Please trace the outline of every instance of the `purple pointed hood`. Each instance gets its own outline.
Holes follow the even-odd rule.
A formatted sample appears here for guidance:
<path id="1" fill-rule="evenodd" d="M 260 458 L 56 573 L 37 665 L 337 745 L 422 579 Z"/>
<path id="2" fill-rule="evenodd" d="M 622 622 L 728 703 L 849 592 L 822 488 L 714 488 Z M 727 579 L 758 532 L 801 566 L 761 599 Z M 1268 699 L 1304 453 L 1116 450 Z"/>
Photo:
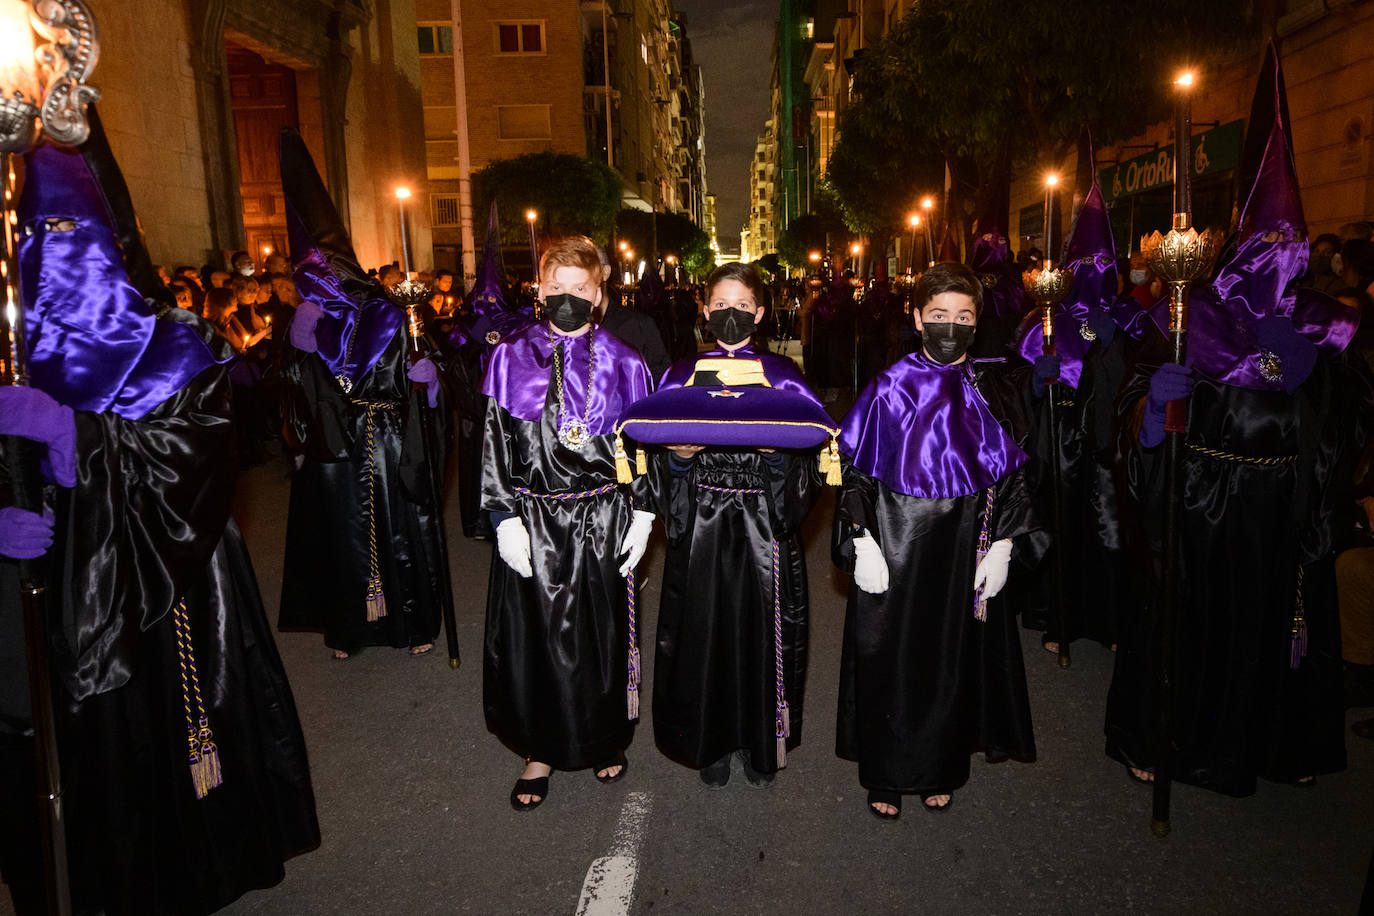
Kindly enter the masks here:
<path id="1" fill-rule="evenodd" d="M 1256 339 L 1260 322 L 1274 317 L 1291 319 L 1293 329 L 1330 357 L 1345 350 L 1359 324 L 1358 312 L 1323 294 L 1293 287 L 1294 281 L 1305 272 L 1308 258 L 1307 234 L 1294 162 L 1284 80 L 1276 48 L 1269 44 L 1251 110 L 1240 169 L 1244 199 L 1235 234 L 1209 288 L 1194 289 L 1189 318 L 1189 361 L 1208 377 L 1226 384 L 1261 390 L 1283 390 L 1284 380 L 1261 373 L 1261 359 L 1267 356 Z M 1154 307 L 1150 314 L 1162 331 L 1168 328 L 1167 305 Z"/>
<path id="2" fill-rule="evenodd" d="M 490 207 L 489 219 L 481 263 L 478 267 L 475 283 L 471 295 L 471 307 L 474 314 L 481 316 L 490 316 L 508 309 L 505 290 L 503 265 L 500 240 L 497 202 L 493 200 Z"/>
<path id="3" fill-rule="evenodd" d="M 936 263 L 962 263 L 959 246 L 949 223 L 945 223 L 942 238 L 936 258 Z"/>
<path id="4" fill-rule="evenodd" d="M 403 309 L 391 302 L 378 282 L 364 273 L 358 263 L 348 233 L 299 133 L 294 128 L 283 128 L 279 137 L 279 154 L 294 282 L 301 297 L 320 306 L 324 313 L 316 327 L 318 353 L 334 376 L 355 385 L 373 367 L 403 325 Z"/>
<path id="5" fill-rule="evenodd" d="M 157 320 L 151 307 L 129 281 L 115 233 L 115 221 L 100 186 L 81 155 L 44 145 L 26 157 L 25 182 L 19 205 L 20 235 L 19 254 L 25 326 L 33 384 L 71 408 L 98 412 L 111 411 L 127 419 L 138 420 L 215 362 L 207 346 L 188 325 Z M 49 220 L 72 220 L 76 226 L 68 232 Z"/>
<path id="6" fill-rule="evenodd" d="M 995 182 L 986 207 L 977 224 L 977 236 L 974 240 L 970 257 L 970 267 L 977 274 L 984 289 L 983 315 L 996 318 L 1018 318 L 1024 314 L 1029 304 L 1017 270 L 1014 265 L 1007 233 L 1009 206 L 1009 183 L 1004 176 Z M 947 230 L 946 240 L 952 247 L 953 241 Z M 942 243 L 940 260 L 944 260 L 945 251 Z"/>

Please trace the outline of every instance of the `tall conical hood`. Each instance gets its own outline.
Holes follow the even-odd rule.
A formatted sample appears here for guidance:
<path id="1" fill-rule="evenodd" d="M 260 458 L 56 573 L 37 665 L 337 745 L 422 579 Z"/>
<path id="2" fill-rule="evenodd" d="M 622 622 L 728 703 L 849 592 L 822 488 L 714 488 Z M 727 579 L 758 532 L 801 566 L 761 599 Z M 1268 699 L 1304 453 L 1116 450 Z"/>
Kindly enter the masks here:
<path id="1" fill-rule="evenodd" d="M 667 300 L 667 290 L 660 277 L 656 268 L 653 264 L 648 264 L 637 285 L 635 296 L 637 309 L 647 314 L 656 314 L 666 306 Z"/>
<path id="2" fill-rule="evenodd" d="M 472 311 L 478 315 L 507 310 L 497 204 L 493 199 L 489 211 L 489 219 L 482 258 L 477 270 L 476 280 L 471 295 Z"/>
<path id="3" fill-rule="evenodd" d="M 1011 252 L 1008 235 L 1010 193 L 1008 175 L 1000 174 L 993 182 L 989 192 L 989 197 L 983 212 L 978 219 L 969 266 L 977 273 L 1002 271 L 1011 260 Z"/>
<path id="4" fill-rule="evenodd" d="M 26 157 L 24 186 L 17 210 L 20 223 L 19 254 L 25 326 L 33 384 L 66 405 L 81 410 L 114 412 L 127 419 L 138 419 L 178 391 L 187 381 L 215 362 L 206 346 L 187 325 L 158 321 L 145 299 L 129 282 L 115 233 L 115 220 L 100 186 L 81 154 L 43 145 Z"/>
<path id="5" fill-rule="evenodd" d="M 154 298 L 174 306 L 175 300 L 162 283 L 151 260 L 142 228 L 138 220 L 127 184 L 110 147 L 95 104 L 86 109 L 91 130 L 88 138 L 79 149 L 92 175 L 103 193 L 130 282 L 146 298 Z"/>
<path id="6" fill-rule="evenodd" d="M 958 242 L 955 238 L 950 224 L 946 221 L 936 259 L 937 263 L 962 263 Z"/>
<path id="7" fill-rule="evenodd" d="M 1244 200 L 1236 231 L 1210 288 L 1195 289 L 1188 336 L 1190 361 L 1207 377 L 1231 385 L 1262 390 L 1282 390 L 1285 380 L 1273 371 L 1274 359 L 1258 343 L 1259 324 L 1275 317 L 1291 319 L 1292 329 L 1315 345 L 1319 354 L 1333 355 L 1345 350 L 1359 323 L 1359 312 L 1313 290 L 1294 288 L 1294 281 L 1306 271 L 1308 247 L 1292 147 L 1283 75 L 1276 48 L 1269 43 L 1253 102 L 1240 168 Z M 1158 326 L 1167 326 L 1167 315 L 1158 306 L 1151 313 Z"/>
<path id="8" fill-rule="evenodd" d="M 1054 322 L 1056 351 L 1061 358 L 1061 380 L 1075 389 L 1081 376 L 1082 362 L 1095 339 L 1086 322 L 1094 311 L 1118 312 L 1117 275 L 1114 242 L 1108 213 L 1097 178 L 1093 173 L 1087 180 L 1088 189 L 1065 242 L 1060 266 L 1073 271 L 1073 280 L 1069 295 L 1055 307 Z M 1029 317 L 1023 326 L 1018 348 L 1023 357 L 1032 361 L 1043 352 L 1043 327 L 1038 314 Z M 1092 161 L 1092 147 L 1090 139 L 1080 150 L 1080 156 Z"/>
<path id="9" fill-rule="evenodd" d="M 283 127 L 279 137 L 279 156 L 295 285 L 303 300 L 317 303 L 325 313 L 316 326 L 317 351 L 341 385 L 348 391 L 371 369 L 403 324 L 402 310 L 391 302 L 377 281 L 367 276 L 357 262 L 348 233 L 298 131 Z"/>

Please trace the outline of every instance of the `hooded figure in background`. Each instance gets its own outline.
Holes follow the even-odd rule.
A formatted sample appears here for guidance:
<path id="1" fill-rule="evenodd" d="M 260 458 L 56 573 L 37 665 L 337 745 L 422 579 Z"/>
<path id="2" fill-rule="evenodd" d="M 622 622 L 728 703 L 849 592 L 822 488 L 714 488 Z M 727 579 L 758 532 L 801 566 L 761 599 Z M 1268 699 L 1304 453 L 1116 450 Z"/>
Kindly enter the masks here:
<path id="1" fill-rule="evenodd" d="M 471 295 L 468 312 L 455 323 L 446 340 L 452 356 L 447 367 L 457 413 L 458 495 L 464 536 L 488 541 L 493 535 L 489 519 L 480 506 L 481 457 L 486 398 L 480 388 L 494 348 L 505 338 L 534 322 L 533 310 L 511 309 L 504 283 L 497 205 L 493 200 L 490 209 L 488 226 L 482 258 Z"/>
<path id="2" fill-rule="evenodd" d="M 617 337 L 637 352 L 648 367 L 652 381 L 657 382 L 668 369 L 670 362 L 661 329 L 669 312 L 669 296 L 656 270 L 651 264 L 640 280 L 635 292 L 636 307 L 632 310 L 622 305 L 613 298 L 608 298 L 600 323 L 601 327 Z"/>
<path id="3" fill-rule="evenodd" d="M 19 218 L 25 328 L 31 350 L 31 388 L 0 387 L 0 434 L 39 442 L 45 479 L 43 514 L 0 507 L 0 788 L 0 864 L 19 913 L 43 911 L 24 632 L 15 559 L 46 558 L 52 626 L 50 647 L 72 897 L 76 911 L 115 914 L 208 913 L 284 877 L 283 860 L 320 843 L 302 731 L 247 554 L 229 512 L 235 473 L 227 365 L 232 355 L 207 324 L 178 308 L 161 317 L 130 280 L 151 288 L 149 264 L 120 172 L 92 115 L 93 133 L 79 154 L 44 146 L 27 157 Z M 9 503 L 11 481 L 2 479 L 0 502 Z"/>
<path id="4" fill-rule="evenodd" d="M 419 414 L 425 396 L 439 419 L 438 441 L 445 447 L 450 440 L 448 398 L 436 365 L 427 357 L 410 366 L 404 311 L 359 266 L 340 218 L 298 132 L 282 130 L 280 156 L 295 284 L 303 300 L 293 320 L 282 368 L 284 429 L 289 449 L 303 460 L 292 481 L 280 613 L 280 627 L 320 631 L 339 660 L 366 646 L 407 647 L 414 656 L 428 652 L 439 632 L 441 605 L 439 564 L 448 562 L 443 550 L 426 474 L 442 475 L 443 468 L 426 463 Z"/>
<path id="5" fill-rule="evenodd" d="M 1033 485 L 1039 517 L 1052 518 L 1053 490 L 1048 463 L 1057 459 L 1061 465 L 1063 529 L 1049 551 L 1064 550 L 1067 639 L 1087 636 L 1108 647 L 1117 644 L 1117 614 L 1133 613 L 1129 606 L 1140 588 L 1132 587 L 1119 526 L 1114 472 L 1115 442 L 1115 398 L 1129 363 L 1134 361 L 1147 318 L 1132 298 L 1118 296 L 1115 248 L 1107 209 L 1091 167 L 1093 160 L 1091 141 L 1085 136 L 1080 149 L 1080 186 L 1088 189 L 1067 238 L 1060 264 L 1074 273 L 1070 293 L 1053 311 L 1055 355 L 1045 355 L 1041 308 L 1033 308 L 1018 331 L 1015 346 L 1021 357 L 1033 364 L 1032 387 L 1035 398 L 1030 446 L 1040 472 Z M 1055 653 L 1064 634 L 1057 634 L 1052 553 L 1027 579 L 1015 578 L 1008 589 L 1008 601 L 1017 608 L 1024 626 L 1044 632 L 1044 645 Z M 1058 402 L 1059 422 L 1058 440 L 1053 439 L 1046 396 L 1052 391 Z M 1059 381 L 1052 389 L 1047 383 L 1052 378 Z"/>
<path id="6" fill-rule="evenodd" d="M 995 185 L 986 209 L 978 221 L 969 263 L 983 287 L 984 305 L 975 342 L 970 352 L 975 357 L 1005 357 L 1015 340 L 1018 326 L 1031 306 L 1024 289 L 1020 272 L 1012 255 L 1008 237 L 1009 209 L 1009 183 L 1006 176 Z"/>
<path id="7" fill-rule="evenodd" d="M 1242 186 L 1248 190 L 1237 228 L 1212 283 L 1193 290 L 1187 336 L 1188 367 L 1143 362 L 1132 371 L 1118 401 L 1127 495 L 1142 506 L 1149 549 L 1144 568 L 1158 570 L 1164 512 L 1164 404 L 1187 398 L 1187 427 L 1180 469 L 1179 629 L 1173 666 L 1174 779 L 1237 797 L 1254 793 L 1257 777 L 1298 784 L 1345 767 L 1344 722 L 1333 550 L 1339 518 L 1350 506 L 1353 469 L 1368 418 L 1370 388 L 1343 358 L 1360 318 L 1355 311 L 1316 291 L 1295 287 L 1309 253 L 1292 154 L 1282 73 L 1272 44 L 1262 68 L 1242 155 Z M 1106 715 L 1107 752 L 1141 780 L 1153 779 L 1151 613 L 1123 622 Z M 1150 315 L 1162 334 L 1168 326 L 1165 308 Z"/>

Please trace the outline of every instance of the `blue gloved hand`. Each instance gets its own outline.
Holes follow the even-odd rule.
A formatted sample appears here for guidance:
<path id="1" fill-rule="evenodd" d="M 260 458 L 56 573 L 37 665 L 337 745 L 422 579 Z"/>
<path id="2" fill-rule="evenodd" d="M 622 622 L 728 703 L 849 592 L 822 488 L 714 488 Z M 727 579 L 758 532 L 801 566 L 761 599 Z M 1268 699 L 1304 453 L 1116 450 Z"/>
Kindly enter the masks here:
<path id="1" fill-rule="evenodd" d="M 51 511 L 45 509 L 42 515 L 14 507 L 0 508 L 0 556 L 23 560 L 35 559 L 44 555 L 52 545 L 54 521 Z"/>
<path id="2" fill-rule="evenodd" d="M 1088 327 L 1096 336 L 1096 342 L 1100 347 L 1104 348 L 1110 345 L 1116 331 L 1116 324 L 1104 309 L 1093 308 L 1089 312 L 1086 322 Z"/>
<path id="3" fill-rule="evenodd" d="M 1146 447 L 1154 447 L 1164 440 L 1166 405 L 1171 401 L 1182 400 L 1190 396 L 1196 383 L 1191 368 L 1173 363 L 1164 363 L 1155 373 L 1151 379 L 1140 431 L 1140 443 Z"/>
<path id="4" fill-rule="evenodd" d="M 414 383 L 426 385 L 429 408 L 437 407 L 439 384 L 439 376 L 438 369 L 434 362 L 427 357 L 423 357 L 411 365 L 407 371 L 407 377 Z"/>
<path id="5" fill-rule="evenodd" d="M 318 352 L 318 344 L 315 336 L 316 326 L 323 314 L 322 308 L 315 302 L 306 300 L 297 308 L 292 320 L 289 332 L 290 345 L 303 352 L 312 353 Z"/>
<path id="6" fill-rule="evenodd" d="M 1057 354 L 1043 354 L 1034 360 L 1032 379 L 1032 389 L 1035 396 L 1041 398 L 1045 397 L 1048 382 L 1059 378 L 1062 360 Z"/>
<path id="7" fill-rule="evenodd" d="M 43 468 L 44 476 L 52 482 L 64 487 L 74 487 L 76 482 L 76 432 L 73 409 L 59 403 L 45 392 L 31 387 L 7 386 L 0 388 L 0 434 L 23 437 L 48 446 Z"/>
<path id="8" fill-rule="evenodd" d="M 1275 354 L 1280 359 L 1283 386 L 1290 395 L 1309 377 L 1315 365 L 1318 352 L 1314 344 L 1295 330 L 1289 317 L 1271 316 L 1258 322 L 1255 327 L 1256 338 L 1260 347 Z"/>

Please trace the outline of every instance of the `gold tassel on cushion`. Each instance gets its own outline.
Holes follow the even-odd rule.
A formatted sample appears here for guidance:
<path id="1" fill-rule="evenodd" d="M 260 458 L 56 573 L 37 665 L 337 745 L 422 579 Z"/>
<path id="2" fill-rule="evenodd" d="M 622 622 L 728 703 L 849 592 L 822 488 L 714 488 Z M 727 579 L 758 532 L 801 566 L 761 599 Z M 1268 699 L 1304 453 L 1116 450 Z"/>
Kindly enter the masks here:
<path id="1" fill-rule="evenodd" d="M 840 486 L 842 482 L 842 471 L 837 438 L 832 436 L 828 448 L 821 453 L 826 456 L 822 463 L 826 478 L 826 484 L 830 486 Z"/>
<path id="2" fill-rule="evenodd" d="M 633 478 L 624 445 L 621 433 L 617 430 L 614 449 L 617 483 L 628 484 L 632 482 Z"/>
<path id="3" fill-rule="evenodd" d="M 636 472 L 638 476 L 644 476 L 648 474 L 648 465 L 646 452 L 641 445 L 637 450 Z"/>

